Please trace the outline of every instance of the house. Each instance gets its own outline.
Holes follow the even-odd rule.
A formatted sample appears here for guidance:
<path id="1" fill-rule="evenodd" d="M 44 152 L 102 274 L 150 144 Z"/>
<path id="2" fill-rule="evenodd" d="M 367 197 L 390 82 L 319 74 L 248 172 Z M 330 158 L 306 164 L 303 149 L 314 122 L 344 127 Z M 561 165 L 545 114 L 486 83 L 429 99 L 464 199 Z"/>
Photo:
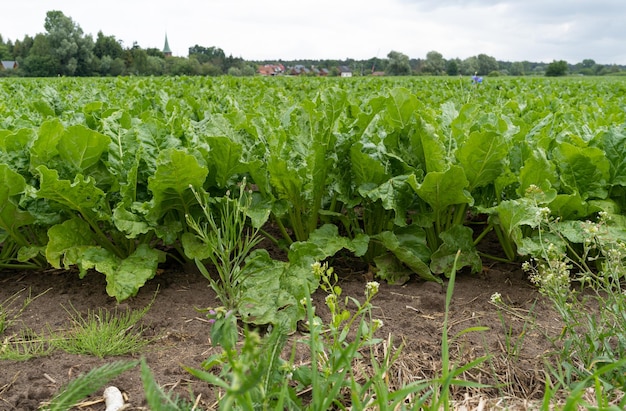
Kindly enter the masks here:
<path id="1" fill-rule="evenodd" d="M 298 76 L 299 75 L 308 75 L 311 71 L 311 70 L 303 65 L 296 65 L 290 68 L 290 75 Z"/>
<path id="2" fill-rule="evenodd" d="M 349 67 L 345 66 L 340 66 L 339 68 L 339 72 L 341 77 L 352 77 L 352 71 Z"/>
<path id="3" fill-rule="evenodd" d="M 275 65 L 271 64 L 268 64 L 260 66 L 259 67 L 257 71 L 260 75 L 269 76 L 273 76 L 280 75 L 284 73 L 285 69 L 284 65 L 280 64 Z"/>
<path id="4" fill-rule="evenodd" d="M 18 68 L 18 64 L 17 61 L 3 60 L 2 62 L 1 60 L 0 70 L 11 70 L 16 69 Z"/>

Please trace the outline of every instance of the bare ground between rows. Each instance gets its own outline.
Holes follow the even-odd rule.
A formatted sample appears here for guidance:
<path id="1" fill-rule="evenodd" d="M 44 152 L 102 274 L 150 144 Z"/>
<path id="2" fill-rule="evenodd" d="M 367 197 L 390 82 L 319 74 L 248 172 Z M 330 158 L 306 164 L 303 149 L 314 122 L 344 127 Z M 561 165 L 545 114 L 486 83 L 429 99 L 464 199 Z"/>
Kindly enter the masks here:
<path id="1" fill-rule="evenodd" d="M 203 410 L 215 407 L 216 392 L 206 384 L 193 378 L 180 365 L 196 367 L 213 352 L 209 337 L 209 325 L 199 309 L 219 305 L 206 280 L 193 268 L 172 267 L 163 271 L 141 289 L 137 296 L 120 304 L 106 295 L 103 275 L 91 273 L 81 281 L 75 272 L 62 271 L 18 272 L 4 271 L 0 273 L 0 302 L 21 291 L 23 295 L 44 293 L 32 303 L 3 338 L 11 335 L 26 327 L 37 333 L 49 334 L 50 330 L 63 330 L 69 326 L 68 306 L 84 314 L 89 310 L 124 308 L 139 309 L 149 304 L 156 294 L 154 304 L 142 320 L 146 335 L 154 339 L 141 354 L 101 359 L 84 355 L 75 355 L 56 350 L 48 355 L 21 362 L 0 361 L 0 410 L 32 410 L 49 400 L 64 384 L 96 367 L 115 360 L 145 358 L 157 381 L 161 386 L 185 398 L 199 398 L 198 404 Z M 451 335 L 469 327 L 486 326 L 489 331 L 468 333 L 453 343 L 450 349 L 452 360 L 460 365 L 485 354 L 491 354 L 491 359 L 465 374 L 465 378 L 495 386 L 478 391 L 454 393 L 457 399 L 470 403 L 487 398 L 518 409 L 526 402 L 541 397 L 544 384 L 545 355 L 553 349 L 548 336 L 556 336 L 561 326 L 548 302 L 543 300 L 516 264 L 487 263 L 477 275 L 462 270 L 458 276 L 450 313 Z M 445 289 L 439 285 L 412 279 L 405 285 L 382 284 L 373 302 L 376 307 L 373 314 L 385 323 L 378 335 L 387 342 L 391 335 L 393 347 L 404 344 L 400 356 L 389 375 L 390 385 L 397 386 L 414 380 L 434 377 L 441 369 L 441 340 L 444 311 Z M 343 294 L 363 300 L 365 282 L 371 278 L 366 266 L 358 260 L 338 257 L 331 262 L 339 274 Z M 138 367 L 123 374 L 111 383 L 122 390 L 132 410 L 147 409 Z M 509 310 L 499 310 L 488 301 L 494 292 L 500 293 Z M 104 410 L 100 391 L 88 399 L 96 402 L 80 410 Z M 325 318 L 323 295 L 318 291 L 314 296 L 319 315 Z M 519 352 L 514 356 L 507 347 L 520 345 Z M 302 350 L 300 361 L 306 361 L 306 351 Z M 503 327 L 500 316 L 506 321 Z"/>

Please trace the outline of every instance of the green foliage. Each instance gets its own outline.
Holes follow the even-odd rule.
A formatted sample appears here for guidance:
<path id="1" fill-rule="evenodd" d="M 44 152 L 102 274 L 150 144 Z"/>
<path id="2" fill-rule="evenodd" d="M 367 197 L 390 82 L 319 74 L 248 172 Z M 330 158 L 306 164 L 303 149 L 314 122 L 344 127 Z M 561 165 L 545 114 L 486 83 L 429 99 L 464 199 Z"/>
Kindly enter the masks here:
<path id="1" fill-rule="evenodd" d="M 79 354 L 90 354 L 100 358 L 137 353 L 151 341 L 142 337 L 142 329 L 137 327 L 138 323 L 152 306 L 150 305 L 141 310 L 132 310 L 128 309 L 124 312 L 112 311 L 101 309 L 94 311 L 88 311 L 87 315 L 82 315 L 74 309 L 73 313 L 68 310 L 73 326 L 65 333 L 58 333 L 50 339 L 54 346 L 70 353 Z"/>
<path id="2" fill-rule="evenodd" d="M 462 79 L 422 78 L 364 79 L 347 82 L 330 80 L 275 78 L 174 78 L 125 78 L 81 80 L 67 78 L 22 80 L 0 85 L 3 104 L 0 125 L 0 263 L 7 267 L 37 267 L 78 268 L 81 277 L 95 269 L 106 276 L 108 293 L 120 301 L 136 294 L 164 260 L 194 260 L 199 244 L 187 219 L 207 218 L 189 185 L 211 198 L 211 213 L 216 213 L 227 191 L 238 192 L 237 183 L 245 177 L 253 190 L 246 215 L 263 236 L 276 227 L 281 235 L 267 237 L 289 253 L 289 261 L 273 261 L 261 250 L 248 253 L 250 269 L 241 296 L 248 320 L 274 323 L 283 314 L 293 322 L 305 313 L 293 302 L 301 299 L 302 284 L 315 283 L 306 265 L 346 248 L 375 268 L 380 279 L 400 283 L 415 275 L 435 282 L 448 275 L 457 249 L 463 250 L 458 264 L 478 271 L 483 257 L 514 261 L 537 253 L 535 213 L 541 208 L 564 221 L 584 219 L 603 208 L 621 216 L 626 208 L 626 179 L 624 169 L 624 92 L 618 80 L 492 78 L 479 88 Z M 498 235 L 504 256 L 483 256 L 476 250 L 490 231 Z M 259 290 L 280 292 L 280 302 L 260 302 Z M 545 195 L 534 207 L 527 194 L 529 187 L 538 187 Z M 594 101 L 581 96 L 602 95 Z"/>
<path id="3" fill-rule="evenodd" d="M 247 216 L 252 200 L 245 178 L 240 185 L 239 193 L 235 198 L 231 198 L 229 193 L 217 203 L 217 219 L 214 215 L 207 198 L 194 190 L 195 197 L 202 208 L 205 221 L 196 221 L 187 215 L 187 223 L 195 232 L 195 237 L 183 236 L 182 240 L 188 256 L 195 259 L 196 264 L 203 275 L 207 278 L 221 303 L 228 309 L 237 309 L 242 300 L 243 283 L 251 273 L 247 268 L 247 264 L 252 263 L 249 258 L 253 249 L 262 239 L 259 233 L 259 227 L 249 228 L 247 224 Z M 209 260 L 217 271 L 219 276 L 219 280 L 214 280 L 205 265 L 204 260 Z"/>
<path id="4" fill-rule="evenodd" d="M 556 60 L 547 65 L 545 75 L 549 77 L 565 76 L 568 71 L 568 65 L 566 61 L 561 60 L 557 61 Z"/>
<path id="5" fill-rule="evenodd" d="M 564 386 L 572 387 L 581 380 L 589 384 L 598 383 L 603 396 L 619 395 L 626 385 L 623 364 L 619 367 L 604 367 L 616 364 L 626 355 L 626 329 L 625 325 L 626 299 L 623 289 L 623 281 L 626 274 L 626 246 L 623 241 L 623 229 L 611 222 L 609 213 L 601 212 L 596 222 L 588 221 L 562 222 L 544 218 L 537 241 L 540 254 L 530 263 L 525 263 L 524 268 L 530 272 L 532 281 L 538 285 L 540 291 L 550 299 L 563 321 L 564 327 L 557 341 L 563 346 L 556 353 L 554 374 Z M 554 240 L 547 240 L 549 235 L 553 236 Z"/>

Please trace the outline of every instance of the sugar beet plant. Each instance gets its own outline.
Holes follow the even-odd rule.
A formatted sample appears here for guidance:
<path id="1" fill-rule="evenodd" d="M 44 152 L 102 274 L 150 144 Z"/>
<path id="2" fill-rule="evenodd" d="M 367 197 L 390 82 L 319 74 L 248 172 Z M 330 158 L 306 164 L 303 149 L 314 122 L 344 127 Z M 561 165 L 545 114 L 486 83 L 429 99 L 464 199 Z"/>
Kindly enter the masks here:
<path id="1" fill-rule="evenodd" d="M 626 194 L 624 88 L 619 80 L 487 79 L 479 87 L 458 79 L 271 79 L 197 78 L 121 79 L 42 79 L 0 83 L 0 97 L 6 96 L 0 117 L 0 263 L 4 267 L 77 267 L 82 277 L 93 269 L 107 276 L 107 292 L 120 300 L 133 296 L 166 259 L 193 260 L 189 236 L 197 234 L 185 216 L 197 219 L 204 213 L 190 185 L 217 205 L 227 191 L 238 192 L 237 184 L 245 176 L 254 191 L 248 211 L 249 224 L 260 229 L 268 222 L 281 232 L 273 237 L 289 254 L 289 263 L 275 261 L 259 251 L 251 252 L 249 284 L 258 286 L 271 271 L 278 281 L 264 281 L 273 290 L 286 291 L 280 306 L 297 312 L 299 281 L 313 281 L 304 266 L 346 248 L 363 257 L 384 281 L 402 282 L 412 275 L 435 281 L 450 273 L 456 250 L 463 250 L 457 263 L 477 271 L 486 255 L 479 252 L 481 240 L 494 231 L 503 247 L 499 257 L 510 261 L 539 252 L 530 246 L 537 227 L 526 197 L 527 188 L 537 185 L 546 195 L 540 207 L 549 208 L 551 215 L 567 222 L 584 219 L 601 210 L 613 212 L 621 226 Z M 269 321 L 271 309 L 259 303 L 257 295 L 248 315 L 258 321 Z M 14 93 L 33 104 L 14 105 Z M 581 96 L 602 96 L 581 104 Z"/>

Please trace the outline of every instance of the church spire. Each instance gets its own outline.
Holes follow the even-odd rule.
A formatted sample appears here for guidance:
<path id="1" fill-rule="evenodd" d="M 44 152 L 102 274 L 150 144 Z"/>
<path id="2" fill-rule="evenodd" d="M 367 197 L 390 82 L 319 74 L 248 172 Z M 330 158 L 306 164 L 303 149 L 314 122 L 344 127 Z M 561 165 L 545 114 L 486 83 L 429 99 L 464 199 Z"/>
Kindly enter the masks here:
<path id="1" fill-rule="evenodd" d="M 163 53 L 165 56 L 166 57 L 170 57 L 172 56 L 172 52 L 169 46 L 167 35 L 166 33 L 165 38 L 165 43 L 163 49 Z"/>

